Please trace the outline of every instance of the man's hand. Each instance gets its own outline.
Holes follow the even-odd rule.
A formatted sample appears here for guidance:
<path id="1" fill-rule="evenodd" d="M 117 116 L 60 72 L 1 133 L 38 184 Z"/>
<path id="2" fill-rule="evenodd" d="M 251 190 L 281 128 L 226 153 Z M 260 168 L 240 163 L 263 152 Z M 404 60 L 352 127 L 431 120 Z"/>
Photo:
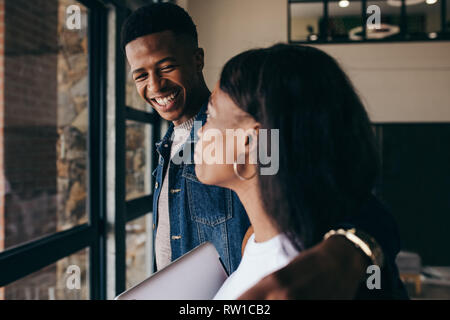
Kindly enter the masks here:
<path id="1" fill-rule="evenodd" d="M 243 294 L 239 299 L 249 300 L 280 299 L 353 299 L 360 284 L 366 275 L 366 269 L 370 261 L 353 243 L 341 236 L 333 236 L 313 247 L 304 251 L 287 266 L 280 270 L 263 278 L 260 282 Z"/>

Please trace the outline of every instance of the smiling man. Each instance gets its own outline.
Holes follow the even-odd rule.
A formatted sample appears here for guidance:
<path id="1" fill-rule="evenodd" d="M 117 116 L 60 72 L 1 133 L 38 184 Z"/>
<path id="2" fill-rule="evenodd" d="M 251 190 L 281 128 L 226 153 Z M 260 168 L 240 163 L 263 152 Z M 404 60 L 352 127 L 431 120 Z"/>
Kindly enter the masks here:
<path id="1" fill-rule="evenodd" d="M 194 140 L 193 124 L 195 119 L 205 121 L 205 112 L 210 92 L 205 83 L 203 75 L 204 53 L 198 46 L 196 27 L 187 13 L 176 5 L 166 3 L 147 6 L 135 11 L 125 22 L 122 33 L 123 45 L 139 95 L 152 106 L 162 118 L 171 122 L 169 129 L 162 141 L 156 145 L 160 160 L 155 171 L 156 180 L 153 205 L 156 269 L 160 269 L 206 240 L 215 245 L 226 268 L 230 272 L 236 269 L 240 261 L 241 242 L 249 225 L 247 216 L 239 200 L 230 190 L 203 185 L 196 179 L 193 162 L 180 164 L 171 160 Z"/>
<path id="2" fill-rule="evenodd" d="M 174 31 L 167 30 L 138 37 L 125 46 L 127 57 L 129 61 L 137 90 L 141 97 L 154 107 L 161 117 L 172 122 L 176 126 L 188 120 L 198 113 L 200 108 L 208 98 L 210 93 L 206 85 L 202 74 L 203 64 L 203 50 L 197 47 L 196 41 L 193 37 L 186 34 L 177 35 Z"/>
<path id="3" fill-rule="evenodd" d="M 122 28 L 122 42 L 139 95 L 152 106 L 161 117 L 171 122 L 168 131 L 156 149 L 159 154 L 158 166 L 154 173 L 156 179 L 153 203 L 154 233 L 154 249 L 157 270 L 163 268 L 175 259 L 183 255 L 203 242 L 208 241 L 214 244 L 226 269 L 231 273 L 238 267 L 241 259 L 241 244 L 249 225 L 247 214 L 235 193 L 228 189 L 201 184 L 197 179 L 192 157 L 189 163 L 177 163 L 173 161 L 174 156 L 192 148 L 196 132 L 193 127 L 194 120 L 205 122 L 208 100 L 210 93 L 203 78 L 204 52 L 198 47 L 197 30 L 191 18 L 181 7 L 168 3 L 160 3 L 143 7 L 132 13 Z M 370 263 L 370 258 L 351 241 L 341 236 L 332 237 L 303 252 L 287 271 L 269 279 L 270 283 L 256 288 L 258 297 L 271 297 L 270 292 L 265 289 L 280 292 L 280 288 L 288 292 L 289 279 L 302 279 L 301 283 L 295 280 L 295 292 L 303 292 L 298 295 L 271 295 L 275 297 L 307 297 L 334 298 L 352 298 L 364 282 L 366 268 Z M 360 228 L 369 233 L 377 240 L 367 245 L 375 252 L 384 252 L 376 258 L 384 260 L 383 290 L 373 295 L 385 298 L 395 296 L 398 280 L 394 259 L 399 249 L 396 227 L 391 217 L 373 198 L 360 215 L 333 227 L 356 228 L 359 234 L 364 234 Z"/>

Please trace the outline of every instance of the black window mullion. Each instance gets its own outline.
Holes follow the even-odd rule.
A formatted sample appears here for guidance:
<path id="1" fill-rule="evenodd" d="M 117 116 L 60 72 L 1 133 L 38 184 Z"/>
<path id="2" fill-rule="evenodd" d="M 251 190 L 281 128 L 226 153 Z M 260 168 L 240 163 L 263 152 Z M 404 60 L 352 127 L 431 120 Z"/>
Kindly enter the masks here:
<path id="1" fill-rule="evenodd" d="M 292 23 L 291 18 L 291 1 L 289 0 L 287 0 L 287 35 L 288 43 L 291 43 L 291 27 Z"/>
<path id="2" fill-rule="evenodd" d="M 126 279 L 126 234 L 125 230 L 126 218 L 126 207 L 125 172 L 126 168 L 125 163 L 126 139 L 126 128 L 125 123 L 126 119 L 125 102 L 125 57 L 120 46 L 120 41 L 121 27 L 128 13 L 124 10 L 116 10 L 116 26 L 115 30 L 116 38 L 116 50 L 115 55 L 116 59 L 115 76 L 116 109 L 115 126 L 116 143 L 115 148 L 115 218 L 114 222 L 115 238 L 115 295 L 122 293 L 125 289 Z"/>
<path id="3" fill-rule="evenodd" d="M 447 23 L 446 18 L 447 20 L 446 13 L 446 8 L 447 4 L 446 0 L 441 0 L 441 34 L 445 36 L 446 34 Z"/>
<path id="4" fill-rule="evenodd" d="M 82 249 L 93 245 L 96 240 L 96 230 L 90 225 L 85 224 L 77 226 L 65 231 L 58 232 L 48 236 L 4 251 L 0 253 L 0 287 L 4 286 L 41 269 Z"/>
<path id="5" fill-rule="evenodd" d="M 365 41 L 367 38 L 367 0 L 362 0 L 361 7 L 362 5 L 361 12 L 361 17 L 362 35 L 362 41 Z"/>
<path id="6" fill-rule="evenodd" d="M 131 107 L 127 106 L 125 106 L 125 116 L 126 120 L 132 120 L 138 122 L 146 123 L 148 124 L 152 124 L 156 123 L 159 119 L 157 118 L 160 117 L 155 114 L 157 113 L 151 113 L 135 109 Z"/>
<path id="7" fill-rule="evenodd" d="M 88 22 L 89 60 L 89 132 L 88 144 L 89 164 L 89 213 L 90 223 L 95 233 L 95 240 L 89 252 L 90 258 L 90 299 L 106 299 L 106 245 L 105 222 L 106 184 L 105 180 L 106 150 L 105 146 L 106 128 L 106 42 L 107 35 L 106 30 L 106 17 L 107 13 L 104 7 L 98 5 L 90 8 L 89 23 Z"/>
<path id="8" fill-rule="evenodd" d="M 406 39 L 407 37 L 407 19 L 406 6 L 406 2 L 405 0 L 401 0 L 401 8 L 400 27 L 400 32 L 402 39 Z"/>
<path id="9" fill-rule="evenodd" d="M 319 32 L 320 32 L 319 36 L 321 40 L 327 42 L 328 40 L 328 27 L 329 23 L 328 18 L 329 20 L 328 5 L 328 0 L 323 0 L 323 12 L 322 25 L 320 28 Z"/>
<path id="10" fill-rule="evenodd" d="M 152 204 L 153 194 L 151 194 L 142 197 L 127 201 L 126 204 L 126 221 L 128 222 L 135 219 L 140 217 L 152 211 Z"/>

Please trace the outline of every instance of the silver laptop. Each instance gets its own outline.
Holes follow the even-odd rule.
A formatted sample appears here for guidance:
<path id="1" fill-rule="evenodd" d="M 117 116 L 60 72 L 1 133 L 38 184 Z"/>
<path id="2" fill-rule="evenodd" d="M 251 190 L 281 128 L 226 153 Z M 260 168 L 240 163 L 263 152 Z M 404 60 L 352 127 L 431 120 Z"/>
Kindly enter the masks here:
<path id="1" fill-rule="evenodd" d="M 228 276 L 218 253 L 213 244 L 205 242 L 154 274 L 145 280 L 116 297 L 115 300 L 208 300 L 213 298 L 220 288 Z"/>

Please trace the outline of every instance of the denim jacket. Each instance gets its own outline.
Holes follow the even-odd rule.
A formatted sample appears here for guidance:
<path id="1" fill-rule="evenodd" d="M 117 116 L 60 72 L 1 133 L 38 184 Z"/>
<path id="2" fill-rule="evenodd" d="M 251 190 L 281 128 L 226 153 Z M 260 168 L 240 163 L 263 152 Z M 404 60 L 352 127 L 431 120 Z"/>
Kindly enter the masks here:
<path id="1" fill-rule="evenodd" d="M 156 144 L 159 155 L 159 163 L 153 174 L 156 178 L 153 201 L 153 227 L 156 231 L 158 218 L 158 201 L 165 170 L 169 170 L 169 191 L 168 195 L 169 203 L 170 237 L 172 256 L 172 261 L 176 259 L 207 240 L 214 244 L 220 255 L 222 262 L 229 273 L 237 269 L 241 259 L 241 246 L 243 238 L 250 224 L 246 213 L 238 197 L 232 190 L 203 184 L 196 178 L 193 152 L 196 139 L 195 125 L 191 131 L 188 139 L 179 152 L 186 152 L 187 147 L 191 150 L 189 163 L 176 164 L 173 160 L 169 162 L 170 154 L 171 137 L 173 132 L 173 124 L 170 124 L 169 128 L 162 141 Z M 203 124 L 206 120 L 207 102 L 201 109 L 195 119 Z M 153 241 L 157 233 L 153 231 Z"/>
<path id="2" fill-rule="evenodd" d="M 172 255 L 172 261 L 206 241 L 212 242 L 215 246 L 228 273 L 235 272 L 241 260 L 241 247 L 243 238 L 250 224 L 246 213 L 238 197 L 232 190 L 224 188 L 202 184 L 196 177 L 192 151 L 189 163 L 176 164 L 171 160 L 169 164 L 171 139 L 174 124 L 170 124 L 168 131 L 162 140 L 156 144 L 159 155 L 158 165 L 153 174 L 156 178 L 153 201 L 153 229 L 156 230 L 158 218 L 158 202 L 165 169 L 169 170 L 169 204 L 170 236 Z M 396 223 L 391 214 L 373 195 L 363 207 L 359 215 L 350 217 L 335 227 L 357 228 L 363 230 L 375 238 L 382 248 L 385 258 L 386 265 L 382 271 L 382 290 L 367 290 L 363 282 L 356 298 L 367 299 L 406 299 L 407 295 L 404 287 L 400 280 L 395 262 L 395 258 L 400 249 L 400 242 Z M 196 141 L 196 126 L 190 131 L 190 138 L 183 146 L 181 152 L 186 152 L 186 148 L 192 148 Z M 202 126 L 206 120 L 207 102 L 196 116 L 195 121 L 201 121 Z M 156 232 L 152 232 L 154 241 Z"/>

